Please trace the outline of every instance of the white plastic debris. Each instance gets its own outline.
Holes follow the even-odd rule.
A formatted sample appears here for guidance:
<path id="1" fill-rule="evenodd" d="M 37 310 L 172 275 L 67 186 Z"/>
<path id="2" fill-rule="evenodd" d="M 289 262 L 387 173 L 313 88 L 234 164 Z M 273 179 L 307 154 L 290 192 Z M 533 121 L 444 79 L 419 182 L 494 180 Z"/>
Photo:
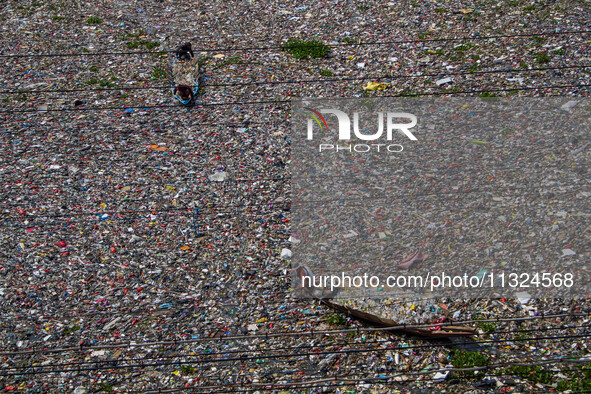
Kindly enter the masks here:
<path id="1" fill-rule="evenodd" d="M 298 238 L 292 235 L 291 235 L 288 240 L 290 242 L 294 244 L 297 244 L 301 242 Z"/>
<path id="2" fill-rule="evenodd" d="M 436 84 L 439 86 L 452 82 L 452 78 L 450 77 L 445 77 L 447 78 L 443 78 L 436 81 Z"/>
<path id="3" fill-rule="evenodd" d="M 441 382 L 445 380 L 448 376 L 449 375 L 449 371 L 444 371 L 446 372 L 438 372 L 434 374 L 433 378 L 435 382 Z"/>
<path id="4" fill-rule="evenodd" d="M 358 233 L 353 230 L 349 230 L 347 233 L 343 234 L 343 238 L 346 238 L 344 239 L 355 237 L 359 235 Z"/>
<path id="5" fill-rule="evenodd" d="M 282 259 L 288 259 L 292 257 L 292 251 L 289 249 L 285 248 L 281 250 L 281 254 L 280 255 Z"/>
<path id="6" fill-rule="evenodd" d="M 516 82 L 520 84 L 521 85 L 523 85 L 524 81 L 524 78 L 520 77 L 513 77 L 506 80 L 509 82 Z"/>
<path id="7" fill-rule="evenodd" d="M 216 172 L 216 173 L 209 176 L 210 181 L 221 182 L 226 180 L 228 176 L 228 173 L 224 171 L 220 171 L 222 172 Z"/>
<path id="8" fill-rule="evenodd" d="M 522 305 L 526 305 L 531 299 L 531 295 L 527 292 L 517 292 L 515 295 L 517 299 Z"/>
<path id="9" fill-rule="evenodd" d="M 563 249 L 562 252 L 562 257 L 569 256 L 571 256 L 576 255 L 576 252 L 571 249 Z"/>

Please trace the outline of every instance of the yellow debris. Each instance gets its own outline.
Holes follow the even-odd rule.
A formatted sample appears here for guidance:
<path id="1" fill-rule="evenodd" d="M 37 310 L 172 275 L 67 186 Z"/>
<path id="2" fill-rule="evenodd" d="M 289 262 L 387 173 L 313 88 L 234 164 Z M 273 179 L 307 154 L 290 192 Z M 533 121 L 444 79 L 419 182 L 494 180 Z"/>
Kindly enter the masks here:
<path id="1" fill-rule="evenodd" d="M 159 146 L 155 144 L 154 144 L 147 146 L 151 149 L 159 151 L 165 151 L 169 148 L 163 146 Z"/>
<path id="2" fill-rule="evenodd" d="M 389 83 L 369 82 L 368 82 L 366 86 L 362 88 L 365 90 L 374 91 L 378 90 L 382 90 L 386 89 L 389 85 Z"/>

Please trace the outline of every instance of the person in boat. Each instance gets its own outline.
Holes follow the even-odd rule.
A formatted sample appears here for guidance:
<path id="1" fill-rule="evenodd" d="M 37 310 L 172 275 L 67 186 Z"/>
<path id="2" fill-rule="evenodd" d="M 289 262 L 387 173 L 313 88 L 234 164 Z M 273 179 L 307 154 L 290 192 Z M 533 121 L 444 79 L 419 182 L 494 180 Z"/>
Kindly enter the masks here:
<path id="1" fill-rule="evenodd" d="M 189 86 L 182 84 L 175 87 L 174 92 L 176 95 L 178 92 L 178 95 L 183 101 L 188 100 L 193 101 L 194 96 L 192 90 Z"/>
<path id="2" fill-rule="evenodd" d="M 181 46 L 177 49 L 177 58 L 180 60 L 191 60 L 194 56 L 194 54 L 192 49 L 192 45 L 189 41 Z"/>

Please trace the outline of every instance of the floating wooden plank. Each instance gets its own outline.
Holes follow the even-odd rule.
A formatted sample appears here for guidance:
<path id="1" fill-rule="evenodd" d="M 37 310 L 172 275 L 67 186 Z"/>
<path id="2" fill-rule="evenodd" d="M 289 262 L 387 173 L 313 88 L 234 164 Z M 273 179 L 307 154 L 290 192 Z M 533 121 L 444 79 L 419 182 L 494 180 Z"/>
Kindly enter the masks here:
<path id="1" fill-rule="evenodd" d="M 398 323 L 390 319 L 380 317 L 370 313 L 334 303 L 327 300 L 322 300 L 322 303 L 331 308 L 340 312 L 346 313 L 365 323 L 382 328 L 392 327 L 391 331 L 403 332 L 408 334 L 432 338 L 442 338 L 460 336 L 471 336 L 477 333 L 475 329 L 471 327 L 455 325 L 443 325 L 433 324 L 432 328 L 409 328 L 402 326 Z"/>

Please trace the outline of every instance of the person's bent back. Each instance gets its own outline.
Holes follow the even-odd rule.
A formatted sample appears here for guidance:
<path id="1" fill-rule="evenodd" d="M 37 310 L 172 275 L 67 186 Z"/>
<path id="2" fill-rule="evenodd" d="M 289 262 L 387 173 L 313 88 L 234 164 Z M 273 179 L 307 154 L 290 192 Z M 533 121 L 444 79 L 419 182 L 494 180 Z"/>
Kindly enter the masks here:
<path id="1" fill-rule="evenodd" d="M 177 58 L 180 60 L 191 60 L 194 56 L 194 54 L 192 50 L 192 45 L 189 41 L 181 46 L 177 49 Z"/>

